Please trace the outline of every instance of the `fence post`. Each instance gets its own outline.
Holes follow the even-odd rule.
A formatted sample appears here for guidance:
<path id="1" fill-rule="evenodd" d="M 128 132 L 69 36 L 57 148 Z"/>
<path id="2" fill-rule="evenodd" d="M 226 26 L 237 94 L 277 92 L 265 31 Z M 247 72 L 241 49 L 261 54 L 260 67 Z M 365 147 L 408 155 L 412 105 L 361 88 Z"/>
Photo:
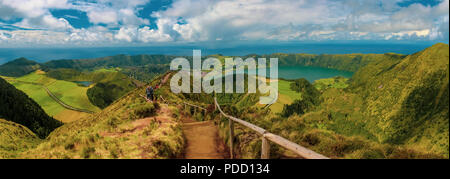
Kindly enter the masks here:
<path id="1" fill-rule="evenodd" d="M 230 132 L 229 130 L 230 138 L 229 136 L 230 157 L 232 160 L 234 157 L 234 150 L 233 146 L 234 136 L 234 125 L 233 120 L 229 119 L 229 128 Z"/>
<path id="2" fill-rule="evenodd" d="M 261 155 L 261 159 L 269 159 L 270 157 L 270 145 L 268 140 L 264 137 L 262 137 L 262 142 Z"/>

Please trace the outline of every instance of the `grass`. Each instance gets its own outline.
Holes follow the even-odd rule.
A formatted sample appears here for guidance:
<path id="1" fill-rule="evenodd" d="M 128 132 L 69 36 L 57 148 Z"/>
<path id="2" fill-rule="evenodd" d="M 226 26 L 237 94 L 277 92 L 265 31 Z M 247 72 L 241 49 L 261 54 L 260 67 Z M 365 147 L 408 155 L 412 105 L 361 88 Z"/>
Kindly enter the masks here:
<path id="1" fill-rule="evenodd" d="M 284 80 L 279 80 L 278 83 L 278 90 L 279 94 L 277 102 L 273 104 L 270 106 L 271 112 L 275 114 L 280 113 L 281 113 L 285 104 L 290 104 L 294 102 L 294 101 L 298 99 L 302 99 L 301 95 L 302 94 L 295 91 L 291 90 L 290 85 L 292 82 Z"/>
<path id="2" fill-rule="evenodd" d="M 63 107 L 55 101 L 50 97 L 48 95 L 44 89 L 40 85 L 36 85 L 32 84 L 19 82 L 15 81 L 8 81 L 17 88 L 25 93 L 40 105 L 48 115 L 52 116 L 56 116 L 66 109 Z"/>
<path id="3" fill-rule="evenodd" d="M 86 116 L 84 113 L 72 111 L 66 109 L 49 97 L 45 90 L 41 85 L 45 86 L 53 93 L 62 101 L 67 104 L 74 107 L 84 109 L 88 109 L 92 111 L 100 111 L 100 109 L 92 104 L 89 100 L 86 94 L 88 87 L 84 87 L 80 86 L 75 83 L 61 80 L 57 80 L 52 78 L 47 77 L 44 71 L 37 71 L 21 77 L 15 78 L 7 77 L 6 80 L 13 85 L 18 89 L 24 92 L 35 101 L 43 108 L 46 113 L 61 121 L 66 122 L 70 122 L 80 118 Z M 62 114 L 71 114 L 70 117 Z"/>
<path id="4" fill-rule="evenodd" d="M 7 121 L 3 119 L 0 119 L 0 158 L 13 158 L 20 157 L 20 153 L 32 148 L 36 147 L 41 141 L 34 133 L 24 126 L 13 122 Z"/>
<path id="5" fill-rule="evenodd" d="M 115 68 L 101 68 L 94 71 L 95 72 L 117 72 L 121 71 L 121 68 L 117 67 Z"/>
<path id="6" fill-rule="evenodd" d="M 86 109 L 91 109 L 94 111 L 99 111 L 99 108 L 93 105 L 89 100 L 86 94 L 88 89 L 87 87 L 82 87 L 76 84 L 76 83 L 65 81 L 60 80 L 56 80 L 56 81 L 48 85 L 47 88 L 53 93 L 61 100 L 67 104 L 77 108 Z"/>
<path id="7" fill-rule="evenodd" d="M 132 92 L 117 101 L 102 111 L 88 118 L 79 120 L 65 125 L 57 129 L 45 140 L 36 147 L 20 154 L 20 158 L 122 158 L 174 158 L 180 156 L 184 147 L 184 141 L 181 128 L 181 122 L 179 119 L 171 118 L 163 122 L 159 122 L 150 117 L 150 122 L 144 126 L 137 128 L 136 125 L 144 117 L 153 116 L 157 115 L 156 105 L 146 103 L 145 99 L 139 96 L 140 89 Z M 177 108 L 169 108 L 174 113 L 179 113 Z"/>
<path id="8" fill-rule="evenodd" d="M 320 91 L 322 91 L 330 88 L 334 88 L 343 89 L 348 87 L 349 86 L 347 82 L 348 80 L 348 78 L 340 77 L 334 77 L 332 78 L 320 79 L 315 81 L 313 85 L 314 85 L 314 87 Z"/>

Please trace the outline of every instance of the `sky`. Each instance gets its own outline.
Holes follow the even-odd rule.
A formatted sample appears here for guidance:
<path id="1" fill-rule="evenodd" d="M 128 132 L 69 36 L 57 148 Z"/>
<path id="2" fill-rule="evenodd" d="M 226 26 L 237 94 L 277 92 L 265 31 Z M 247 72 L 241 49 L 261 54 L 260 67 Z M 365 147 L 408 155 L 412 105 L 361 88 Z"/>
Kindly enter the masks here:
<path id="1" fill-rule="evenodd" d="M 370 41 L 405 42 L 415 42 L 432 41 L 449 43 L 449 0 L 261 0 L 90 0 L 0 0 L 0 47 L 89 47 L 118 46 L 177 45 L 201 43 L 222 44 L 235 44 L 240 43 L 255 44 L 267 42 L 277 43 L 290 42 Z"/>

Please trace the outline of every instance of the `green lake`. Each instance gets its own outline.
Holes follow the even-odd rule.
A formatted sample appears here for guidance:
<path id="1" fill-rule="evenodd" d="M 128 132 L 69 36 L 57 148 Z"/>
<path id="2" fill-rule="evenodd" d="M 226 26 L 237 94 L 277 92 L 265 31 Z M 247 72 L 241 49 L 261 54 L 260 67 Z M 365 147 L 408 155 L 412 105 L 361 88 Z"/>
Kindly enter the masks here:
<path id="1" fill-rule="evenodd" d="M 343 77 L 348 78 L 352 77 L 353 73 L 353 72 L 338 70 L 320 67 L 300 66 L 279 66 L 278 70 L 278 74 L 279 78 L 288 79 L 293 79 L 304 78 L 309 81 L 312 82 L 319 79 L 335 77 L 335 76 L 339 76 Z M 265 73 L 269 74 L 269 70 Z"/>

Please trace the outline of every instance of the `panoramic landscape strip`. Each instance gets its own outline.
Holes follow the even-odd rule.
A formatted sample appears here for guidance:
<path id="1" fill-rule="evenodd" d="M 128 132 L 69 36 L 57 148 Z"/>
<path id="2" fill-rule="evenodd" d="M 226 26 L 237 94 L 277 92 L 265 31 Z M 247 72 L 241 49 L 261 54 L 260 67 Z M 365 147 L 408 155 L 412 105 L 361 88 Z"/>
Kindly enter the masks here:
<path id="1" fill-rule="evenodd" d="M 443 170 L 432 164 L 449 159 L 449 92 L 449 0 L 126 0 L 0 0 L 0 161 L 10 167 L 27 166 L 31 169 L 47 167 L 34 173 L 50 170 L 67 170 L 67 165 L 13 164 L 25 161 L 15 159 L 151 159 L 139 163 L 134 160 L 113 160 L 125 164 L 105 161 L 111 166 L 101 165 L 114 171 L 115 175 L 121 172 L 146 171 L 151 175 L 174 176 L 275 176 L 285 174 L 298 177 L 312 173 L 352 176 L 351 171 L 387 176 L 425 173 L 429 178 Z M 82 169 L 72 173 L 81 174 L 99 168 L 81 164 Z M 361 163 L 384 162 L 375 168 Z M 340 164 L 346 159 L 355 159 L 346 164 Z M 51 160 L 71 163 L 75 160 Z M 423 159 L 401 161 L 396 159 Z M 80 160 L 87 163 L 94 160 Z"/>

